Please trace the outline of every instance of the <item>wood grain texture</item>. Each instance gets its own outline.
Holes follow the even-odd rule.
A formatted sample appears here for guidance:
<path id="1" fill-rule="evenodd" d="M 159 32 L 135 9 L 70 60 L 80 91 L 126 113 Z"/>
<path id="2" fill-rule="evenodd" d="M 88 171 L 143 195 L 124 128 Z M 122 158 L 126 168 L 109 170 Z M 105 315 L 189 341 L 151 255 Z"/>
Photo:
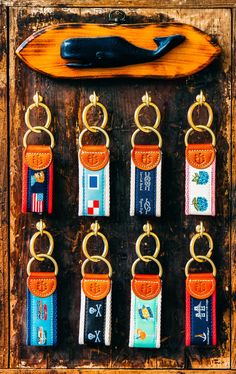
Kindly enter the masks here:
<path id="1" fill-rule="evenodd" d="M 5 7 L 0 7 L 0 122 L 1 126 L 0 149 L 0 166 L 1 164 L 0 173 L 0 367 L 8 367 L 9 320 L 8 287 L 8 279 L 9 275 L 8 268 L 8 231 L 9 227 L 8 202 L 8 178 L 9 167 L 8 152 L 8 139 L 7 108 L 8 104 L 7 97 L 8 96 L 7 91 L 7 11 Z"/>
<path id="2" fill-rule="evenodd" d="M 197 368 L 230 368 L 229 255 L 229 209 L 228 196 L 230 184 L 230 109 L 231 17 L 230 10 L 165 10 L 129 10 L 130 22 L 148 22 L 173 21 L 189 23 L 212 35 L 223 48 L 223 55 L 205 70 L 192 77 L 171 81 L 137 79 L 77 81 L 53 80 L 32 71 L 15 56 L 14 52 L 19 43 L 34 31 L 49 24 L 64 22 L 99 22 L 107 18 L 110 9 L 88 9 L 12 8 L 10 12 L 10 42 L 10 81 L 11 209 L 11 347 L 10 364 L 12 368 L 75 368 L 77 373 L 82 368 L 130 368 L 143 369 L 168 368 L 167 373 L 172 369 Z M 91 223 L 91 218 L 77 218 L 77 198 L 78 186 L 76 138 L 81 127 L 81 112 L 88 100 L 88 96 L 95 89 L 109 111 L 109 132 L 111 139 L 111 217 L 99 220 L 103 231 L 108 236 L 110 247 L 110 258 L 114 268 L 113 317 L 113 339 L 111 348 L 94 349 L 77 345 L 80 295 L 81 242 Z M 132 115 L 146 89 L 160 108 L 162 114 L 161 131 L 164 143 L 163 190 L 163 217 L 151 221 L 161 240 L 161 260 L 164 270 L 162 336 L 162 346 L 160 350 L 136 350 L 128 348 L 130 267 L 135 257 L 134 244 L 142 229 L 144 219 L 129 217 L 129 185 L 130 137 L 135 128 Z M 25 296 L 26 266 L 29 256 L 29 240 L 33 233 L 37 217 L 30 214 L 22 215 L 20 211 L 22 138 L 25 131 L 24 113 L 36 90 L 40 91 L 53 113 L 53 130 L 56 142 L 55 155 L 55 212 L 46 222 L 55 239 L 55 256 L 60 266 L 59 279 L 59 347 L 40 349 L 25 346 Z M 213 258 L 218 270 L 218 345 L 214 348 L 204 349 L 192 348 L 184 351 L 184 266 L 189 256 L 188 244 L 200 218 L 184 216 L 184 134 L 187 128 L 186 112 L 200 89 L 204 91 L 213 108 L 215 118 L 213 128 L 217 136 L 218 162 L 217 181 L 217 216 L 204 219 L 204 223 L 213 237 L 215 245 Z M 36 114 L 37 120 L 42 120 L 42 116 Z"/>
<path id="3" fill-rule="evenodd" d="M 38 370 L 32 369 L 0 369 L 0 374 L 38 374 L 36 373 L 43 374 L 128 374 L 126 373 L 133 374 L 143 374 L 147 373 L 158 374 L 202 374 L 203 372 L 202 370 L 174 370 L 170 369 L 166 370 L 165 369 L 159 370 L 139 370 L 131 369 L 133 370 L 122 369 L 118 370 L 110 369 L 97 369 L 99 370 L 93 369 L 36 369 Z M 221 370 L 217 370 L 212 369 L 208 370 L 204 370 L 204 373 L 205 374 L 235 374 L 236 370 L 226 370 L 228 369 Z"/>

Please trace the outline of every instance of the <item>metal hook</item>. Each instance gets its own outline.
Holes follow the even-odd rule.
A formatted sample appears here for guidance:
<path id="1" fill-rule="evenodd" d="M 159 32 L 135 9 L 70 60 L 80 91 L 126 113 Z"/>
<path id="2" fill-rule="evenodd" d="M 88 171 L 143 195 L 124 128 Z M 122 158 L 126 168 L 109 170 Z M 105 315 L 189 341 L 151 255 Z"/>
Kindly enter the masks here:
<path id="1" fill-rule="evenodd" d="M 142 98 L 143 103 L 145 103 L 149 108 L 149 104 L 151 103 L 151 96 L 149 96 L 147 91 L 146 91 L 144 96 Z"/>
<path id="2" fill-rule="evenodd" d="M 152 226 L 149 222 L 148 220 L 147 222 L 143 227 L 144 232 L 147 233 L 148 237 L 150 236 L 150 232 L 152 231 Z"/>
<path id="3" fill-rule="evenodd" d="M 35 102 L 37 109 L 39 106 L 39 102 L 40 104 L 43 100 L 42 96 L 40 96 L 38 91 L 37 90 L 34 96 L 33 97 L 33 101 Z"/>
<path id="4" fill-rule="evenodd" d="M 99 98 L 96 94 L 94 90 L 93 93 L 93 94 L 89 96 L 89 97 L 90 102 L 94 105 L 95 108 L 99 100 Z"/>
<path id="5" fill-rule="evenodd" d="M 96 237 L 98 233 L 98 232 L 100 229 L 100 224 L 99 226 L 97 219 L 95 222 L 91 224 L 91 229 L 95 234 Z"/>
<path id="6" fill-rule="evenodd" d="M 200 235 L 202 238 L 203 236 L 204 231 L 205 233 L 205 228 L 202 221 L 200 221 L 200 224 L 196 226 L 196 232 L 201 234 Z"/>
<path id="7" fill-rule="evenodd" d="M 40 234 L 41 236 L 43 235 L 43 231 L 46 227 L 46 225 L 42 219 L 40 219 L 40 221 L 36 223 L 36 227 L 39 232 L 40 230 Z"/>
<path id="8" fill-rule="evenodd" d="M 204 95 L 202 90 L 199 92 L 201 93 L 196 96 L 196 100 L 202 107 L 203 103 L 207 100 L 206 99 Z"/>

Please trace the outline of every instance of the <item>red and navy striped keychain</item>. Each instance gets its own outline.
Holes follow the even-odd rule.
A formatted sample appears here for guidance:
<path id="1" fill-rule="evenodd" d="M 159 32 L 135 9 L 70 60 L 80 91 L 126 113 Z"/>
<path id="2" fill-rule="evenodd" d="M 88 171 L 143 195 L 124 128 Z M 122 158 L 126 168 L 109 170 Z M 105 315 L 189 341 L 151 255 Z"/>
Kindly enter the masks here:
<path id="1" fill-rule="evenodd" d="M 217 340 L 216 327 L 216 268 L 214 262 L 210 259 L 213 248 L 213 241 L 210 235 L 206 232 L 202 222 L 196 228 L 196 233 L 191 240 L 190 245 L 190 251 L 192 258 L 187 263 L 185 267 L 186 281 L 186 329 L 185 338 L 186 346 L 190 346 L 194 345 L 201 346 L 211 346 L 216 345 Z M 193 261 L 200 263 L 207 262 L 212 266 L 212 272 L 206 272 L 189 273 L 189 268 Z M 206 255 L 195 255 L 195 244 L 197 240 L 204 237 L 208 240 L 209 249 Z"/>
<path id="2" fill-rule="evenodd" d="M 48 129 L 51 123 L 51 112 L 47 105 L 42 102 L 43 98 L 37 92 L 33 98 L 34 102 L 28 108 L 25 115 L 25 123 L 29 129 L 25 134 L 23 139 L 24 151 L 23 156 L 22 179 L 22 212 L 24 213 L 28 212 L 45 213 L 52 213 L 53 207 L 53 149 L 55 144 L 53 135 Z M 46 111 L 47 119 L 44 126 L 32 126 L 30 122 L 30 113 L 33 108 L 37 108 L 41 107 Z M 50 145 L 42 144 L 27 144 L 28 137 L 32 132 L 38 134 L 45 133 L 49 135 L 51 143 Z"/>

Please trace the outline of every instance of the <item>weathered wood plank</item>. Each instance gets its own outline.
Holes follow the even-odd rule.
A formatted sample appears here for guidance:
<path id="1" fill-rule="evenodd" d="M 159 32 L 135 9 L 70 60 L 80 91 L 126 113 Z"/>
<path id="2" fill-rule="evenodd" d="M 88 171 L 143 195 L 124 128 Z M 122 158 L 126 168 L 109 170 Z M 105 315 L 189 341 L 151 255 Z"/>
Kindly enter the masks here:
<path id="1" fill-rule="evenodd" d="M 126 374 L 127 372 L 133 374 L 144 374 L 148 372 L 147 370 L 133 370 L 122 369 L 118 370 L 100 369 L 99 370 L 93 369 L 37 369 L 37 371 L 34 369 L 0 369 L 0 374 L 38 374 L 36 373 L 43 374 Z M 175 370 L 167 369 L 169 370 L 162 369 L 160 370 L 151 370 L 151 374 L 202 374 L 203 372 L 202 370 Z M 204 370 L 204 373 L 205 374 L 235 374 L 236 372 L 235 370 L 217 370 L 212 369 L 208 370 Z"/>
<path id="2" fill-rule="evenodd" d="M 0 122 L 1 126 L 0 149 L 0 166 L 1 164 L 0 173 L 0 367 L 8 367 L 9 320 L 8 285 L 9 278 L 8 265 L 8 230 L 9 226 L 8 203 L 8 175 L 9 171 L 8 152 L 8 142 L 7 103 L 7 11 L 5 7 L 0 7 Z"/>
<path id="3" fill-rule="evenodd" d="M 51 23 L 66 22 L 100 22 L 106 20 L 110 9 L 89 9 L 13 8 L 10 12 L 11 68 L 10 72 L 11 168 L 11 359 L 11 368 L 60 368 L 76 368 L 76 373 L 81 367 L 118 368 L 170 368 L 184 368 L 184 366 L 198 368 L 228 368 L 230 364 L 229 339 L 229 215 L 228 196 L 230 169 L 230 161 L 228 155 L 230 139 L 230 91 L 230 51 L 230 10 L 152 10 L 148 9 L 128 10 L 131 22 L 156 22 L 174 20 L 191 24 L 214 36 L 223 48 L 223 55 L 210 67 L 193 77 L 170 82 L 142 80 L 86 81 L 76 82 L 56 81 L 32 71 L 14 56 L 14 49 L 32 32 Z M 77 218 L 77 169 L 76 136 L 82 123 L 77 119 L 94 88 L 109 111 L 109 131 L 111 139 L 111 161 L 112 213 L 110 219 L 100 219 L 102 229 L 109 239 L 111 258 L 114 270 L 113 315 L 113 337 L 112 348 L 93 349 L 86 347 L 79 347 L 77 343 L 78 327 L 80 265 L 81 257 L 81 240 L 89 229 L 91 219 Z M 130 266 L 135 257 L 134 244 L 142 229 L 143 219 L 129 218 L 129 174 L 130 136 L 134 130 L 133 113 L 146 89 L 150 93 L 154 101 L 158 103 L 162 114 L 161 132 L 164 140 L 163 207 L 163 218 L 152 220 L 154 228 L 159 234 L 162 246 L 162 260 L 164 271 L 162 346 L 160 350 L 136 350 L 128 348 Z M 37 217 L 20 213 L 21 190 L 21 169 L 22 139 L 25 129 L 23 120 L 26 107 L 30 104 L 36 90 L 40 91 L 52 111 L 54 119 L 54 133 L 57 145 L 55 149 L 56 168 L 55 185 L 55 212 L 46 222 L 55 239 L 55 256 L 60 266 L 59 279 L 59 347 L 40 350 L 25 346 L 25 296 L 26 266 L 29 256 L 28 246 Z M 216 348 L 210 348 L 206 350 L 188 349 L 184 356 L 184 265 L 189 257 L 189 240 L 199 219 L 184 216 L 184 153 L 183 136 L 187 128 L 186 117 L 187 109 L 202 88 L 213 107 L 215 118 L 213 130 L 217 133 L 218 154 L 218 178 L 221 182 L 217 188 L 217 217 L 209 217 L 203 221 L 215 240 L 214 258 L 219 274 L 218 306 L 219 342 Z"/>

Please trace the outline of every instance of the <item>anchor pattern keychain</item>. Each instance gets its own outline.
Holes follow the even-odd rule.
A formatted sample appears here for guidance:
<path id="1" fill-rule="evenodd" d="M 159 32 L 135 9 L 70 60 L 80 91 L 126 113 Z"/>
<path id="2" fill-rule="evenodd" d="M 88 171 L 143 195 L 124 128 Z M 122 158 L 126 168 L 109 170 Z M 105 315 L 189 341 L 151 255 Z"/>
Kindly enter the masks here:
<path id="1" fill-rule="evenodd" d="M 211 106 L 206 101 L 202 91 L 196 98 L 196 102 L 191 105 L 188 111 L 188 122 L 191 127 L 187 132 L 185 136 L 186 154 L 185 183 L 185 215 L 208 215 L 215 216 L 215 201 L 216 157 L 215 145 L 216 141 L 214 133 L 210 128 L 213 121 L 213 114 Z M 200 106 L 205 106 L 208 112 L 208 121 L 206 125 L 195 125 L 192 117 L 194 109 Z M 189 144 L 188 141 L 189 135 L 194 131 L 202 133 L 207 132 L 212 136 L 212 143 L 196 144 Z"/>
<path id="2" fill-rule="evenodd" d="M 85 236 L 82 245 L 82 249 L 86 259 L 82 265 L 81 272 L 83 278 L 81 282 L 81 298 L 80 315 L 79 338 L 79 344 L 83 344 L 104 345 L 109 346 L 111 342 L 111 303 L 112 283 L 111 279 L 112 273 L 112 268 L 109 261 L 106 258 L 108 251 L 108 243 L 106 237 L 99 231 L 100 227 L 97 221 L 91 225 L 91 232 Z M 98 236 L 103 240 L 104 248 L 102 255 L 94 255 L 90 256 L 87 249 L 88 240 L 94 236 Z M 85 269 L 88 262 L 99 263 L 100 261 L 104 262 L 108 268 L 108 274 L 97 274 L 87 273 Z"/>
<path id="3" fill-rule="evenodd" d="M 211 258 L 213 247 L 213 241 L 210 235 L 206 232 L 202 222 L 196 228 L 197 233 L 192 237 L 190 244 L 190 253 L 192 257 L 187 263 L 185 268 L 186 282 L 186 333 L 185 338 L 186 346 L 196 345 L 199 346 L 203 346 L 216 345 L 217 338 L 216 329 L 216 268 Z M 189 268 L 193 261 L 200 263 L 207 262 L 212 266 L 212 273 L 189 273 Z M 195 255 L 195 242 L 199 239 L 204 237 L 208 240 L 209 248 L 207 255 Z"/>
<path id="4" fill-rule="evenodd" d="M 138 257 L 133 263 L 132 267 L 131 296 L 130 322 L 129 347 L 142 348 L 160 348 L 161 316 L 162 280 L 161 282 L 162 272 L 162 267 L 157 257 L 160 250 L 160 242 L 158 236 L 152 232 L 152 226 L 148 223 L 143 227 L 144 233 L 140 235 L 136 242 L 136 252 Z M 136 274 L 136 266 L 140 261 L 147 263 L 154 261 L 159 269 L 159 274 Z M 141 254 L 140 246 L 142 241 L 147 236 L 151 236 L 154 238 L 156 246 L 154 253 L 152 256 Z"/>
<path id="5" fill-rule="evenodd" d="M 24 151 L 23 156 L 22 179 L 22 213 L 30 212 L 43 213 L 45 212 L 52 213 L 53 207 L 53 150 L 55 144 L 53 135 L 48 129 L 51 123 L 51 113 L 48 107 L 42 102 L 42 98 L 37 92 L 33 99 L 34 99 L 34 103 L 29 106 L 25 115 L 25 121 L 28 128 L 29 128 L 25 134 L 23 139 Z M 30 113 L 33 108 L 37 108 L 41 107 L 45 109 L 47 116 L 47 120 L 45 126 L 32 126 L 30 122 Z M 48 134 L 51 141 L 51 145 L 40 144 L 27 144 L 28 136 L 32 133 L 42 134 L 43 131 Z"/>
<path id="6" fill-rule="evenodd" d="M 131 141 L 132 148 L 131 155 L 131 171 L 130 194 L 130 216 L 138 215 L 145 216 L 154 216 L 161 217 L 161 175 L 162 155 L 161 151 L 162 143 L 162 139 L 160 133 L 156 130 L 160 123 L 161 118 L 159 108 L 151 101 L 151 97 L 146 93 L 142 99 L 143 103 L 137 107 L 134 117 L 135 123 L 138 127 L 132 136 Z M 154 108 L 156 113 L 156 120 L 153 126 L 144 126 L 140 124 L 139 117 L 140 112 L 145 106 Z M 135 144 L 135 138 L 140 131 L 146 134 L 154 133 L 158 139 L 158 144 L 153 145 L 147 144 L 143 145 Z"/>
<path id="7" fill-rule="evenodd" d="M 110 188 L 109 165 L 109 161 L 110 157 L 109 152 L 109 145 L 110 141 L 107 132 L 103 129 L 107 126 L 108 116 L 107 111 L 104 105 L 99 102 L 99 99 L 94 92 L 90 97 L 90 103 L 83 109 L 82 120 L 86 128 L 81 133 L 79 137 L 79 216 L 110 216 Z M 90 126 L 87 120 L 87 114 L 91 107 L 98 107 L 102 109 L 103 115 L 103 121 L 100 127 L 96 126 Z M 87 145 L 82 144 L 84 134 L 89 131 L 92 134 L 101 133 L 105 136 L 106 144 L 104 145 L 91 144 Z"/>
<path id="8" fill-rule="evenodd" d="M 28 276 L 27 281 L 27 335 L 26 344 L 32 346 L 53 346 L 57 344 L 57 283 L 58 265 L 54 258 L 51 256 L 54 249 L 54 241 L 52 236 L 49 232 L 45 230 L 46 226 L 42 220 L 36 224 L 38 230 L 32 237 L 30 241 L 30 252 L 33 257 L 29 260 L 27 267 L 27 272 Z M 45 261 L 46 259 L 52 262 L 54 266 L 54 272 L 31 271 L 31 266 L 35 260 L 39 262 Z M 49 239 L 49 248 L 47 253 L 36 254 L 35 249 L 35 242 L 38 237 L 44 235 Z"/>

